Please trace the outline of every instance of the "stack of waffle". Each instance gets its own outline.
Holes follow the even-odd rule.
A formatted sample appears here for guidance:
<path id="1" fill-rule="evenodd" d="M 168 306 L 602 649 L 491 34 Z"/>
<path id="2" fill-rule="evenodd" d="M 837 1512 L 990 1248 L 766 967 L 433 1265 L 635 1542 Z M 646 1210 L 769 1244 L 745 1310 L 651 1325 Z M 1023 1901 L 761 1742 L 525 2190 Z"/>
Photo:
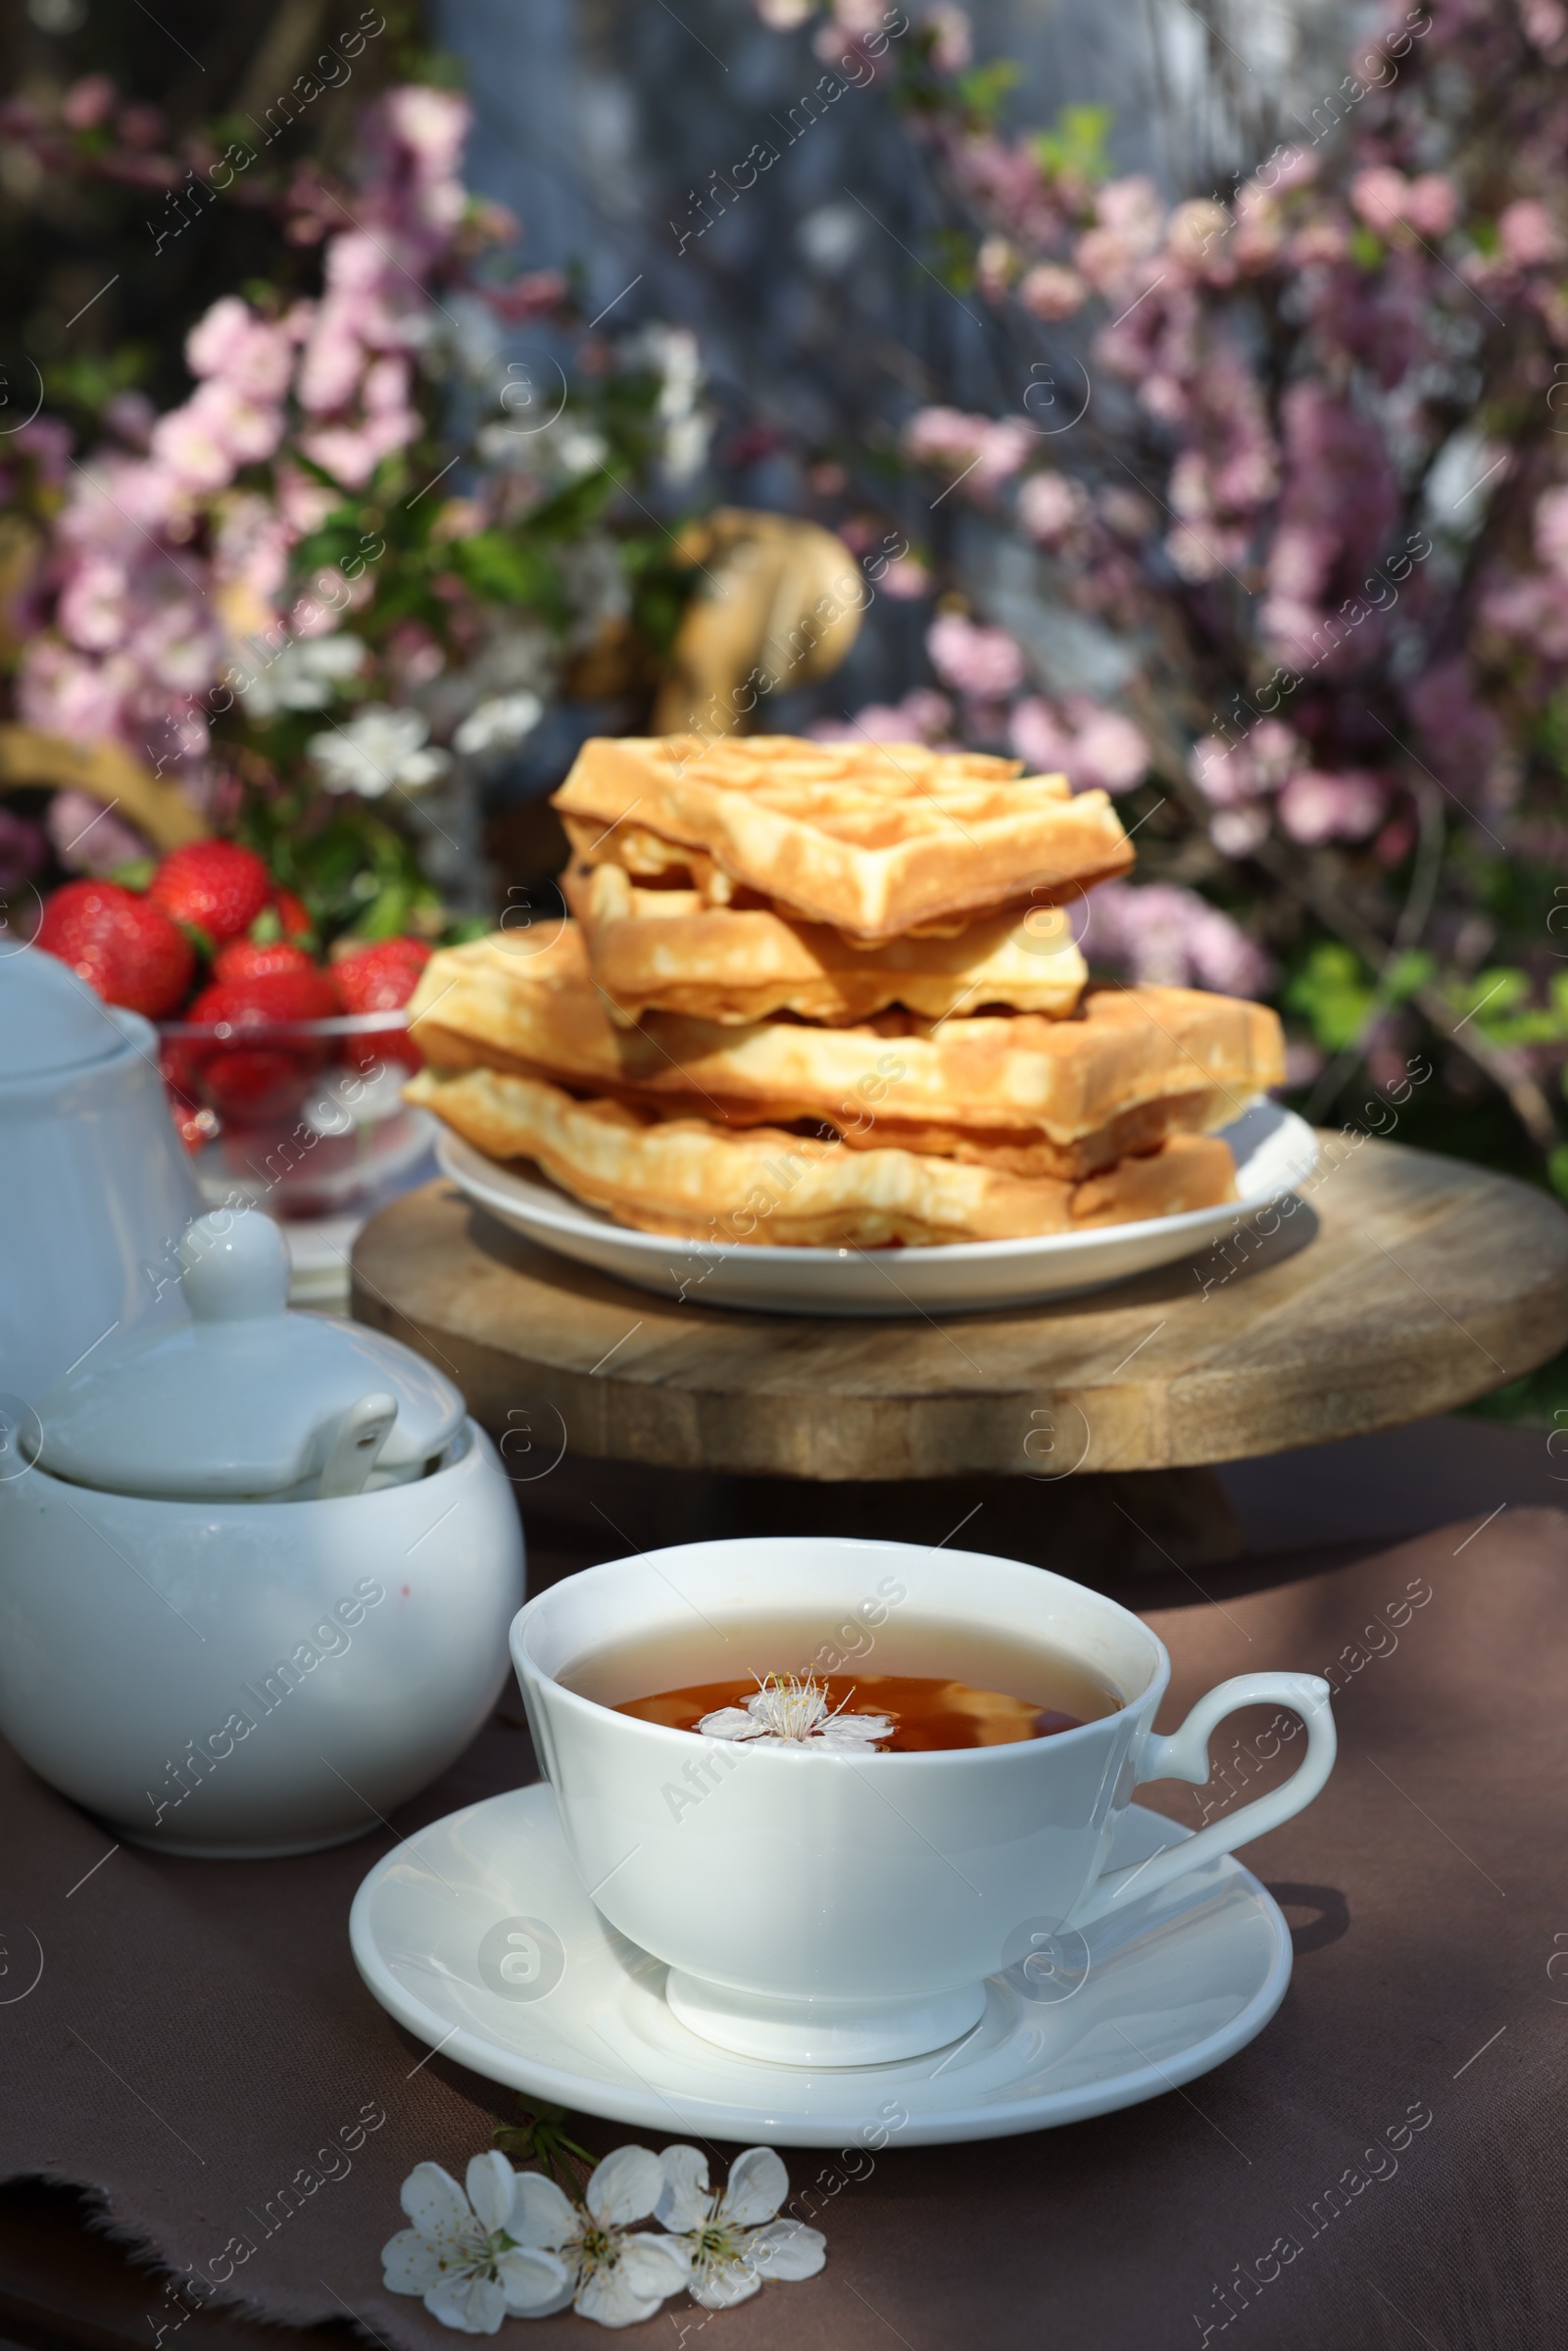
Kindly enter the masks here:
<path id="1" fill-rule="evenodd" d="M 531 1161 L 569 1193 L 630 1226 L 706 1241 L 825 1246 L 926 1245 L 1064 1233 L 1224 1203 L 1235 1197 L 1232 1155 L 1213 1132 L 1283 1075 L 1282 1039 L 1271 1011 L 1231 998 L 1171 988 L 1091 986 L 1074 935 L 1085 891 L 1131 866 L 1133 852 L 1107 797 L 984 755 L 764 737 L 716 742 L 680 737 L 588 742 L 556 801 L 573 849 L 564 888 L 572 918 L 501 933 L 432 957 L 410 1012 L 428 1063 L 408 1092 L 487 1155 Z"/>

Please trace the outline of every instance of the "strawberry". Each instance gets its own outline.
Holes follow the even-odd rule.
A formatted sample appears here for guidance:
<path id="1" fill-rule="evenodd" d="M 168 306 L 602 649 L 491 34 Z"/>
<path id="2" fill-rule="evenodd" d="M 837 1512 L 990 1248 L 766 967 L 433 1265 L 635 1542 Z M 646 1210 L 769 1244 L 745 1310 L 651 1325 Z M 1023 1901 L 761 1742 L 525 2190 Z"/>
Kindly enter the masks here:
<path id="1" fill-rule="evenodd" d="M 245 1031 L 288 1027 L 335 1016 L 339 1007 L 330 976 L 307 963 L 304 968 L 275 969 L 208 985 L 191 1005 L 188 1017 L 196 1025 L 226 1024 L 235 1034 L 211 1049 L 191 1044 L 198 1060 L 202 1093 L 223 1117 L 237 1124 L 256 1124 L 285 1118 L 294 1110 L 330 1051 L 330 1041 L 304 1035 L 268 1036 L 251 1044 L 243 1041 Z"/>
<path id="2" fill-rule="evenodd" d="M 248 938 L 232 939 L 219 951 L 213 965 L 213 978 L 220 983 L 243 982 L 276 972 L 294 972 L 315 969 L 313 959 L 303 949 L 284 940 L 269 943 L 258 943 Z"/>
<path id="3" fill-rule="evenodd" d="M 354 950 L 334 961 L 331 973 L 346 1011 L 363 1012 L 399 1008 L 410 1000 L 432 952 L 426 942 L 409 937 L 398 937 Z"/>
<path id="4" fill-rule="evenodd" d="M 401 936 L 354 951 L 333 963 L 331 974 L 344 1009 L 352 1013 L 399 1009 L 411 1000 L 431 952 L 426 942 Z M 390 1059 L 415 1070 L 423 1064 L 419 1048 L 404 1033 L 386 1030 L 348 1041 L 347 1054 L 363 1072 L 369 1072 L 381 1061 Z"/>
<path id="5" fill-rule="evenodd" d="M 315 938 L 315 926 L 309 911 L 300 898 L 286 889 L 278 888 L 273 894 L 271 905 L 284 939 L 298 944 Z"/>
<path id="6" fill-rule="evenodd" d="M 164 1081 L 176 1133 L 187 1150 L 195 1151 L 218 1133 L 220 1124 L 213 1110 L 202 1105 L 199 1073 L 200 1056 L 186 1041 L 165 1038 L 160 1049 L 159 1065 Z"/>
<path id="7" fill-rule="evenodd" d="M 220 1125 L 216 1113 L 207 1107 L 192 1108 L 171 1096 L 171 1104 L 176 1136 L 186 1151 L 193 1153 L 202 1149 L 220 1133 Z"/>
<path id="8" fill-rule="evenodd" d="M 200 993 L 189 1009 L 188 1020 L 201 1025 L 227 1023 L 236 1027 L 308 1022 L 335 1016 L 340 1009 L 331 975 L 308 963 L 304 967 L 265 972 L 232 981 L 215 981 Z"/>
<path id="9" fill-rule="evenodd" d="M 192 927 L 217 946 L 245 932 L 270 900 L 273 891 L 265 863 L 253 853 L 228 840 L 203 839 L 175 849 L 161 862 L 147 894 L 173 920 Z"/>
<path id="10" fill-rule="evenodd" d="M 201 1079 L 202 1091 L 225 1122 L 238 1126 L 274 1124 L 288 1120 L 303 1100 L 315 1073 L 310 1061 L 297 1051 L 261 1046 L 236 1046 L 220 1050 L 205 1060 Z"/>
<path id="11" fill-rule="evenodd" d="M 309 910 L 296 895 L 284 889 L 277 889 L 249 926 L 246 935 L 254 944 L 270 946 L 284 942 L 300 947 L 312 955 L 317 944 L 317 935 Z"/>
<path id="12" fill-rule="evenodd" d="M 157 1019 L 173 1011 L 188 988 L 196 962 L 190 943 L 161 907 L 115 883 L 84 879 L 64 884 L 47 901 L 34 944 L 64 960 L 106 1001 Z"/>

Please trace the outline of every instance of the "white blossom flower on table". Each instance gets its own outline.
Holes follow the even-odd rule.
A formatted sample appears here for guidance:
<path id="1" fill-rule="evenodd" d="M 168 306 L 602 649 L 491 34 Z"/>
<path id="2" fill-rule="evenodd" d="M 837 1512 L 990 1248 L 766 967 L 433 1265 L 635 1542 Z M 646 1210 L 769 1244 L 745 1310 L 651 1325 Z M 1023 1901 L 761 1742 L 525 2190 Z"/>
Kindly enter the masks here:
<path id="1" fill-rule="evenodd" d="M 653 2233 L 630 2233 L 628 2225 L 651 2216 L 665 2187 L 665 2174 L 659 2158 L 646 2148 L 625 2145 L 605 2159 L 587 2180 L 583 2204 L 573 2204 L 557 2183 L 536 2173 L 518 2174 L 511 2235 L 532 2258 L 553 2260 L 560 2281 L 548 2291 L 515 2306 L 529 2316 L 546 2316 L 571 2304 L 579 2314 L 608 2327 L 629 2326 L 651 2317 L 666 2297 L 688 2282 L 688 2256 L 684 2242 Z"/>
<path id="2" fill-rule="evenodd" d="M 564 2265 L 551 2254 L 520 2247 L 512 2229 L 519 2178 L 500 2152 L 476 2154 L 466 2170 L 466 2194 L 442 2167 L 430 2161 L 418 2164 L 404 2184 L 400 2203 L 414 2226 L 398 2232 L 382 2249 L 384 2286 L 392 2292 L 419 2295 L 430 2314 L 446 2326 L 467 2332 L 495 2334 L 507 2314 L 562 2305 L 553 2298 L 565 2278 Z"/>
<path id="3" fill-rule="evenodd" d="M 458 727 L 453 739 L 454 749 L 462 756 L 470 756 L 493 750 L 514 748 L 533 730 L 543 713 L 543 704 L 539 696 L 526 688 L 480 701 Z"/>
<path id="4" fill-rule="evenodd" d="M 328 791 L 376 798 L 395 788 L 415 790 L 437 779 L 450 764 L 446 752 L 425 748 L 429 730 L 427 720 L 416 710 L 376 705 L 362 710 L 347 725 L 311 736 L 307 748 Z"/>
<path id="5" fill-rule="evenodd" d="M 776 2218 L 788 2190 L 788 2177 L 780 2157 L 769 2147 L 752 2147 L 734 2161 L 723 2192 L 710 2192 L 707 2160 L 692 2146 L 674 2145 L 662 2153 L 663 2190 L 655 2209 L 657 2217 L 687 2250 L 690 2269 L 687 2284 L 692 2299 L 708 2309 L 725 2309 L 755 2294 L 767 2277 L 795 2282 L 819 2273 L 825 2263 L 825 2240 L 821 2232 L 803 2224 Z"/>
<path id="6" fill-rule="evenodd" d="M 702 1736 L 742 1742 L 771 1740 L 792 1745 L 862 1750 L 889 1737 L 895 1725 L 887 1715 L 850 1714 L 831 1706 L 827 1688 L 812 1676 L 769 1675 L 748 1698 L 745 1707 L 726 1706 L 703 1718 L 696 1728 Z"/>

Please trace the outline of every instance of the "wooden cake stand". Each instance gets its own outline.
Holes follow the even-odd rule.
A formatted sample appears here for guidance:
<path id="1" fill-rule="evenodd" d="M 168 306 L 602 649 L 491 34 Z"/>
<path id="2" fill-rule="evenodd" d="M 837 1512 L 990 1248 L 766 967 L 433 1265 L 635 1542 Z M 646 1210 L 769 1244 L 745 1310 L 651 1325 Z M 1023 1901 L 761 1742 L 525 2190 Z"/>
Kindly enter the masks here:
<path id="1" fill-rule="evenodd" d="M 1568 1343 L 1568 1215 L 1544 1194 L 1471 1164 L 1370 1139 L 1350 1149 L 1329 1137 L 1334 1163 L 1290 1219 L 1252 1218 L 1192 1258 L 1097 1293 L 1023 1308 L 882 1320 L 790 1317 L 707 1307 L 639 1290 L 539 1249 L 439 1181 L 395 1202 L 368 1223 L 353 1252 L 353 1314 L 410 1343 L 457 1380 L 515 1477 L 530 1530 L 561 1520 L 567 1548 L 598 1524 L 602 1554 L 732 1531 L 881 1533 L 935 1543 L 985 1504 L 970 1543 L 1083 1570 L 1193 1564 L 1233 1555 L 1239 1539 L 1221 1487 L 1202 1467 L 1384 1428 L 1454 1407 L 1531 1370 Z"/>

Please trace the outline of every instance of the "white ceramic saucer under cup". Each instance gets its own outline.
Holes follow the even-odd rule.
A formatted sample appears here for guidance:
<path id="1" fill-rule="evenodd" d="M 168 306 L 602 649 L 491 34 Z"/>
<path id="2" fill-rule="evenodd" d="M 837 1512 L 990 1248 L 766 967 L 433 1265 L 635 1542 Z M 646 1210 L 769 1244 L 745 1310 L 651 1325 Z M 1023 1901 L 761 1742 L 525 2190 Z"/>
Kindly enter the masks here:
<path id="1" fill-rule="evenodd" d="M 1095 1290 L 1201 1251 L 1243 1218 L 1271 1206 L 1313 1173 L 1319 1155 L 1316 1138 L 1304 1119 L 1261 1099 L 1220 1132 L 1236 1158 L 1238 1199 L 1229 1204 L 1136 1222 L 1024 1239 L 874 1249 L 786 1247 L 680 1239 L 632 1230 L 569 1197 L 524 1161 L 497 1162 L 447 1130 L 436 1147 L 441 1170 L 474 1200 L 542 1247 L 671 1299 L 740 1309 L 853 1317 L 896 1317 L 934 1311 L 985 1310 Z"/>
<path id="2" fill-rule="evenodd" d="M 687 2031 L 662 1998 L 665 1968 L 611 1928 L 588 1899 L 561 1840 L 550 1787 L 541 1784 L 491 1798 L 423 1829 L 377 1864 L 358 1889 L 349 1926 L 354 1958 L 375 1998 L 416 2036 L 478 2074 L 568 2108 L 665 2134 L 832 2148 L 960 2141 L 1030 2131 L 1132 2105 L 1189 2082 L 1246 2046 L 1277 2011 L 1291 1976 L 1292 1947 L 1285 1920 L 1266 1890 L 1233 1858 L 1223 1856 L 1086 1932 L 1037 1936 L 1030 1956 L 988 1982 L 987 2010 L 972 2034 L 942 2051 L 869 2069 L 800 2069 L 734 2057 Z M 1134 1804 L 1123 1815 L 1108 1866 L 1129 1866 L 1192 1833 Z"/>

